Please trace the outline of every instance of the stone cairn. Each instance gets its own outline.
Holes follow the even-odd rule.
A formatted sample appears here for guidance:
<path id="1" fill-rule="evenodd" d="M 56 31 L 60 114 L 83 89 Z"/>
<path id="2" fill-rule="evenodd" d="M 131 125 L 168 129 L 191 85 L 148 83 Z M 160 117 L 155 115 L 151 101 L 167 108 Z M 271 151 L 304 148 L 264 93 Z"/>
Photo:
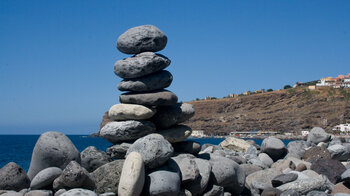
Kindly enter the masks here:
<path id="1" fill-rule="evenodd" d="M 80 153 L 68 137 L 58 132 L 45 132 L 39 138 L 33 150 L 30 166 L 27 174 L 17 163 L 11 162 L 0 169 L 0 196 L 76 196 L 80 195 L 93 196 L 136 196 L 140 195 L 161 196 L 200 196 L 261 195 L 300 196 L 328 195 L 343 196 L 350 195 L 350 140 L 342 140 L 327 133 L 320 127 L 313 128 L 305 141 L 292 141 L 286 146 L 280 139 L 273 137 L 265 138 L 260 147 L 252 140 L 248 141 L 233 137 L 228 137 L 218 145 L 208 144 L 201 145 L 196 142 L 185 140 L 191 132 L 190 128 L 180 124 L 194 115 L 194 108 L 189 104 L 177 103 L 177 97 L 171 91 L 162 90 L 169 86 L 172 80 L 171 74 L 163 69 L 170 64 L 170 60 L 159 54 L 153 53 L 166 47 L 167 38 L 157 27 L 146 25 L 130 29 L 120 36 L 117 42 L 119 51 L 136 56 L 115 62 L 115 73 L 125 79 L 118 86 L 119 90 L 130 91 L 120 96 L 120 104 L 113 105 L 104 117 L 99 135 L 114 144 L 104 152 L 91 145 Z"/>
<path id="2" fill-rule="evenodd" d="M 166 57 L 160 54 L 155 53 L 165 48 L 167 41 L 167 37 L 161 30 L 154 26 L 150 25 L 135 27 L 128 30 L 119 37 L 116 44 L 119 51 L 126 54 L 135 54 L 131 57 L 117 61 L 114 66 L 114 73 L 123 79 L 118 86 L 119 91 L 128 91 L 120 96 L 120 104 L 113 105 L 106 114 L 107 121 L 105 120 L 100 131 L 99 135 L 108 141 L 113 143 L 130 142 L 152 133 L 156 133 L 160 134 L 172 143 L 184 141 L 192 132 L 191 128 L 183 125 L 178 124 L 190 119 L 194 114 L 194 110 L 192 105 L 187 103 L 177 103 L 178 99 L 175 94 L 165 89 L 172 83 L 173 78 L 172 74 L 164 69 L 170 65 L 171 61 Z"/>

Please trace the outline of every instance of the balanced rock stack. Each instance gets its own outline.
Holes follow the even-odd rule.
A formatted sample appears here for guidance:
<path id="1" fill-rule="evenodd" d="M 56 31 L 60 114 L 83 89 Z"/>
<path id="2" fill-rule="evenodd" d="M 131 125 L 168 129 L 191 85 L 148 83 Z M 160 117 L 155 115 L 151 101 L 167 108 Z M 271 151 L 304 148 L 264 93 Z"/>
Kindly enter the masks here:
<path id="1" fill-rule="evenodd" d="M 167 41 L 167 36 L 159 29 L 152 25 L 144 25 L 129 29 L 118 38 L 117 43 L 118 50 L 126 54 L 135 54 L 131 57 L 117 61 L 114 66 L 114 73 L 123 79 L 118 86 L 119 91 L 128 91 L 120 95 L 120 103 L 112 106 L 105 116 L 99 135 L 110 142 L 114 143 L 129 142 L 135 141 L 139 138 L 156 132 L 162 135 L 171 143 L 184 141 L 190 135 L 192 131 L 189 127 L 179 124 L 191 118 L 194 114 L 194 110 L 191 104 L 185 103 L 177 103 L 178 99 L 175 94 L 165 89 L 172 83 L 173 78 L 172 74 L 164 69 L 170 65 L 171 61 L 166 57 L 160 54 L 154 53 L 165 48 Z"/>

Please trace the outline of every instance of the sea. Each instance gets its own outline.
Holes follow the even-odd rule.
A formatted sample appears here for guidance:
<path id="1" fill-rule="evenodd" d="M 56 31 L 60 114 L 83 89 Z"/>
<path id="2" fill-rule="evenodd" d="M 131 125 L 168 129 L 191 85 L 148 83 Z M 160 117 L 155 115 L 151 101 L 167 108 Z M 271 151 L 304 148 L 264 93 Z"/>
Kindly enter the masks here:
<path id="1" fill-rule="evenodd" d="M 36 142 L 40 135 L 0 135 L 0 168 L 7 164 L 9 162 L 15 162 L 27 171 L 29 167 L 31 159 L 32 153 L 34 147 Z M 109 147 L 113 145 L 102 138 L 96 137 L 88 137 L 85 135 L 67 135 L 73 143 L 80 152 L 84 150 L 87 146 L 96 146 L 97 149 L 104 151 Z M 217 145 L 222 142 L 226 138 L 191 138 L 191 140 L 198 142 L 201 144 L 209 143 L 212 144 Z M 256 144 L 261 145 L 263 139 L 255 139 L 249 138 L 249 140 L 254 140 Z M 292 140 L 282 140 L 287 145 Z"/>

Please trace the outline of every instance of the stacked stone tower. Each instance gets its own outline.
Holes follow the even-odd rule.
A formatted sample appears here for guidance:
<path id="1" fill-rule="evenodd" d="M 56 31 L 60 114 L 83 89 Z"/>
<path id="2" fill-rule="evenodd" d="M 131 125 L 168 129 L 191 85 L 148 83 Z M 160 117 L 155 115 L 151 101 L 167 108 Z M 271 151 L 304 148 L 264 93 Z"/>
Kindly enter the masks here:
<path id="1" fill-rule="evenodd" d="M 120 95 L 120 103 L 112 106 L 105 117 L 108 120 L 101 126 L 100 134 L 103 138 L 113 143 L 130 142 L 134 141 L 139 138 L 155 132 L 161 134 L 171 143 L 183 141 L 190 135 L 192 131 L 189 127 L 179 124 L 194 116 L 194 110 L 191 104 L 183 103 L 177 103 L 178 99 L 175 94 L 165 89 L 172 83 L 173 78 L 172 74 L 164 69 L 170 65 L 171 61 L 166 57 L 160 54 L 155 53 L 165 48 L 167 41 L 167 36 L 159 29 L 152 25 L 144 25 L 129 29 L 119 37 L 116 44 L 119 51 L 126 54 L 132 54 L 135 56 L 117 61 L 114 66 L 114 73 L 123 79 L 118 86 L 118 90 L 127 92 Z"/>

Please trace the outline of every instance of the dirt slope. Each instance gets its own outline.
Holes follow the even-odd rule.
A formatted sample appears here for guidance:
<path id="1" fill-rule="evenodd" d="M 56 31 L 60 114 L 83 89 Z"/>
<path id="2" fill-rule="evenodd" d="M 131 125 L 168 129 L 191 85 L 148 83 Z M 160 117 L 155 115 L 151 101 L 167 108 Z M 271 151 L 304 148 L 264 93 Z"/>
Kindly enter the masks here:
<path id="1" fill-rule="evenodd" d="M 336 125 L 342 123 L 350 123 L 350 89 L 345 90 L 326 88 L 311 91 L 304 87 L 289 89 L 245 96 L 240 96 L 236 98 L 230 98 L 188 102 L 194 105 L 196 112 L 195 116 L 185 123 L 195 130 L 203 130 L 209 134 L 228 133 L 232 131 L 244 131 L 257 130 L 268 131 L 291 132 L 298 132 L 304 129 L 308 129 L 317 126 L 323 127 L 327 130 L 331 130 Z"/>

